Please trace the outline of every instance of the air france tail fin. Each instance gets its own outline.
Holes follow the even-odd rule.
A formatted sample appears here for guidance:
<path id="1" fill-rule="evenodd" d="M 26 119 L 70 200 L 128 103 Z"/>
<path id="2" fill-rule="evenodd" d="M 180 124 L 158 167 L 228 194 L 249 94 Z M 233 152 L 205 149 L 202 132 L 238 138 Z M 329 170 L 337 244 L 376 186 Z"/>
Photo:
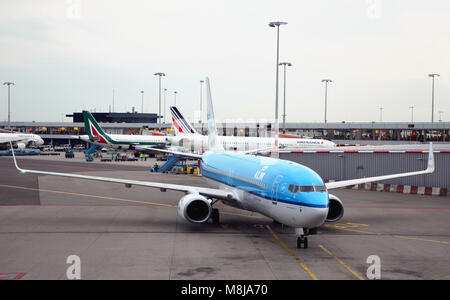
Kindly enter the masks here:
<path id="1" fill-rule="evenodd" d="M 177 107 L 173 106 L 170 107 L 172 117 L 173 125 L 176 134 L 186 134 L 193 135 L 198 134 L 197 132 L 190 123 L 186 120 L 178 109 Z"/>
<path id="2" fill-rule="evenodd" d="M 207 107 L 207 112 L 208 134 L 208 146 L 209 150 L 224 150 L 223 145 L 219 143 L 217 136 L 216 124 L 215 123 L 214 113 L 211 94 L 209 78 L 207 76 L 205 81 L 206 85 Z"/>
<path id="3" fill-rule="evenodd" d="M 111 138 L 104 132 L 90 112 L 86 111 L 82 111 L 83 116 L 85 125 L 86 132 L 92 142 L 95 142 L 103 144 L 107 144 L 111 142 Z"/>

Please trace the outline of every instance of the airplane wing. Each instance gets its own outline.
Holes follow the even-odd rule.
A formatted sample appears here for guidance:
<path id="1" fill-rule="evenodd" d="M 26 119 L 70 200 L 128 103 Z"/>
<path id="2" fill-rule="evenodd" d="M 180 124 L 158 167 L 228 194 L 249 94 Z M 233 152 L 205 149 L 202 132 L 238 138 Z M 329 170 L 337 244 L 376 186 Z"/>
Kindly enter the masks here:
<path id="1" fill-rule="evenodd" d="M 167 153 L 172 154 L 179 156 L 183 156 L 196 159 L 201 159 L 202 155 L 198 154 L 188 153 L 176 151 L 167 150 L 156 148 L 144 146 L 135 146 L 135 149 L 138 150 L 144 151 L 145 150 L 150 151 Z"/>
<path id="2" fill-rule="evenodd" d="M 433 154 L 432 143 L 430 143 L 429 149 L 428 162 L 427 169 L 420 171 L 402 173 L 386 175 L 371 177 L 355 179 L 333 182 L 325 183 L 327 189 L 332 189 L 366 183 L 378 181 L 391 179 L 395 178 L 411 176 L 425 174 L 433 173 L 435 169 L 434 155 Z"/>
<path id="3" fill-rule="evenodd" d="M 66 173 L 51 172 L 34 170 L 29 170 L 20 168 L 17 163 L 16 158 L 13 151 L 13 157 L 16 168 L 23 174 L 27 173 L 56 176 L 73 178 L 105 182 L 114 183 L 125 184 L 128 188 L 134 185 L 139 186 L 143 186 L 153 188 L 157 188 L 164 192 L 167 190 L 171 190 L 202 195 L 208 198 L 212 198 L 220 200 L 229 201 L 233 201 L 233 202 L 237 200 L 236 196 L 230 191 L 218 189 L 207 188 L 183 185 L 172 184 L 153 182 L 142 181 L 132 180 L 113 178 L 94 176 Z"/>

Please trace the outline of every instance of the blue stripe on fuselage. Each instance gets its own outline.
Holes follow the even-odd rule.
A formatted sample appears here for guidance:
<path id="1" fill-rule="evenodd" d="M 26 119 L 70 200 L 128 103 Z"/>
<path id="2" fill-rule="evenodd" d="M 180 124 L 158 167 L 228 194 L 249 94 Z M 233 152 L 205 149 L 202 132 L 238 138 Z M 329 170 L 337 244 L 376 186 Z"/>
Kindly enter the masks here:
<path id="1" fill-rule="evenodd" d="M 257 196 L 268 200 L 286 203 L 294 205 L 323 208 L 328 207 L 329 198 L 327 192 L 305 192 L 293 194 L 288 190 L 289 184 L 302 185 L 324 185 L 323 181 L 317 173 L 310 169 L 302 165 L 288 161 L 258 156 L 245 155 L 227 152 L 207 151 L 202 158 L 201 169 L 203 176 L 227 185 L 240 189 Z"/>

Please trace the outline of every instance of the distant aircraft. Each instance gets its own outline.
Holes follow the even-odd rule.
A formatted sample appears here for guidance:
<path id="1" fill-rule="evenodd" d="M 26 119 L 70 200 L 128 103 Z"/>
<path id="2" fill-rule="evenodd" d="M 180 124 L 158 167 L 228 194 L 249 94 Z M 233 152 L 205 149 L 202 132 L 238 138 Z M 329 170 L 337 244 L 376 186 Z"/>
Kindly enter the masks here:
<path id="1" fill-rule="evenodd" d="M 208 143 L 208 137 L 198 133 L 193 127 L 183 116 L 176 106 L 171 106 L 170 108 L 173 122 L 173 126 L 176 136 L 168 137 L 166 138 L 173 144 L 183 146 L 187 144 L 193 146 L 198 149 L 206 150 Z M 223 146 L 225 150 L 245 150 L 265 148 L 274 147 L 276 139 L 273 137 L 254 137 L 232 136 L 218 136 L 217 139 Z M 313 147 L 319 148 L 323 147 L 328 148 L 337 146 L 336 144 L 330 141 L 322 139 L 289 138 L 288 138 L 278 138 L 278 145 L 282 148 L 296 149 L 300 148 Z"/>
<path id="2" fill-rule="evenodd" d="M 10 142 L 14 145 L 18 148 L 22 150 L 33 145 L 38 146 L 40 146 L 44 144 L 44 143 L 43 139 L 39 136 L 35 134 L 28 133 L 0 132 L 0 144 L 6 144 Z"/>
<path id="3" fill-rule="evenodd" d="M 92 143 L 99 146 L 116 149 L 134 149 L 135 146 L 149 146 L 154 147 L 165 146 L 167 141 L 166 136 L 148 135 L 136 135 L 114 134 L 107 134 L 100 126 L 90 112 L 86 111 L 82 111 L 83 116 L 87 135 L 82 135 L 78 138 L 86 142 Z"/>
<path id="4" fill-rule="evenodd" d="M 14 157 L 15 167 L 22 173 L 28 173 L 59 176 L 113 183 L 125 184 L 128 188 L 134 185 L 156 188 L 163 192 L 169 190 L 180 191 L 186 194 L 180 200 L 178 206 L 178 215 L 191 223 L 205 223 L 210 219 L 215 223 L 219 223 L 219 210 L 212 207 L 217 201 L 221 201 L 225 204 L 245 210 L 257 212 L 281 223 L 295 228 L 298 248 L 307 248 L 308 244 L 307 236 L 311 229 L 317 228 L 326 222 L 337 221 L 343 217 L 344 209 L 341 200 L 327 191 L 333 189 L 375 181 L 430 173 L 434 172 L 434 161 L 431 143 L 429 148 L 428 166 L 426 170 L 327 183 L 313 170 L 300 164 L 285 160 L 251 155 L 233 151 L 224 151 L 222 145 L 218 140 L 213 111 L 209 79 L 205 78 L 206 87 L 208 118 L 208 151 L 200 155 L 161 150 L 177 155 L 200 159 L 201 163 L 200 167 L 203 177 L 212 188 L 207 188 L 194 186 L 142 181 L 64 173 L 20 169 Z"/>

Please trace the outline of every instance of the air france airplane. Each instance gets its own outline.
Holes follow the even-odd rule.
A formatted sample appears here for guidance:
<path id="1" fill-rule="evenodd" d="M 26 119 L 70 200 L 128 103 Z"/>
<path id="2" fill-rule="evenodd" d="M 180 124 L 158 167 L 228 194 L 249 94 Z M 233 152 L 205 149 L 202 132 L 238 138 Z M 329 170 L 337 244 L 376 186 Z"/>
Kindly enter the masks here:
<path id="1" fill-rule="evenodd" d="M 205 150 L 208 146 L 208 137 L 198 133 L 193 127 L 183 116 L 176 106 L 171 106 L 170 108 L 172 116 L 173 126 L 176 136 L 174 137 L 167 137 L 167 140 L 173 144 L 182 146 L 186 144 L 186 143 L 194 146 L 195 148 Z M 275 137 L 252 137 L 230 136 L 218 136 L 219 143 L 223 145 L 224 149 L 229 150 L 270 148 L 275 146 Z M 322 139 L 290 138 L 278 138 L 278 144 L 283 148 L 295 149 L 309 147 L 324 147 L 328 148 L 337 146 L 336 144 L 330 141 Z"/>
<path id="2" fill-rule="evenodd" d="M 111 134 L 107 134 L 100 126 L 90 112 L 86 111 L 82 111 L 83 116 L 87 135 L 78 136 L 80 137 L 78 138 L 86 142 L 92 143 L 99 146 L 116 149 L 132 149 L 136 146 L 153 146 L 151 147 L 166 146 L 166 136 L 143 135 L 139 135 Z"/>
<path id="3" fill-rule="evenodd" d="M 175 154 L 201 159 L 201 171 L 210 188 L 182 185 L 102 177 L 74 174 L 20 169 L 14 157 L 16 168 L 23 173 L 28 173 L 68 177 L 77 179 L 94 180 L 103 182 L 124 184 L 128 187 L 134 185 L 160 189 L 160 191 L 172 190 L 186 193 L 178 203 L 178 213 L 180 217 L 189 222 L 196 223 L 205 223 L 210 219 L 217 224 L 219 220 L 219 210 L 213 207 L 217 201 L 221 201 L 225 204 L 242 209 L 260 213 L 278 222 L 295 228 L 297 236 L 297 248 L 307 248 L 308 244 L 307 236 L 310 230 L 316 228 L 329 221 L 338 221 L 343 215 L 344 211 L 342 202 L 339 198 L 329 193 L 329 190 L 374 181 L 430 173 L 434 172 L 434 161 L 431 143 L 429 151 L 428 166 L 426 170 L 366 178 L 348 180 L 330 183 L 325 183 L 321 177 L 311 169 L 300 164 L 280 159 L 261 157 L 234 152 L 224 151 L 222 146 L 217 140 L 211 96 L 209 79 L 205 78 L 208 107 L 209 150 L 201 155 L 181 153 L 163 150 Z"/>

